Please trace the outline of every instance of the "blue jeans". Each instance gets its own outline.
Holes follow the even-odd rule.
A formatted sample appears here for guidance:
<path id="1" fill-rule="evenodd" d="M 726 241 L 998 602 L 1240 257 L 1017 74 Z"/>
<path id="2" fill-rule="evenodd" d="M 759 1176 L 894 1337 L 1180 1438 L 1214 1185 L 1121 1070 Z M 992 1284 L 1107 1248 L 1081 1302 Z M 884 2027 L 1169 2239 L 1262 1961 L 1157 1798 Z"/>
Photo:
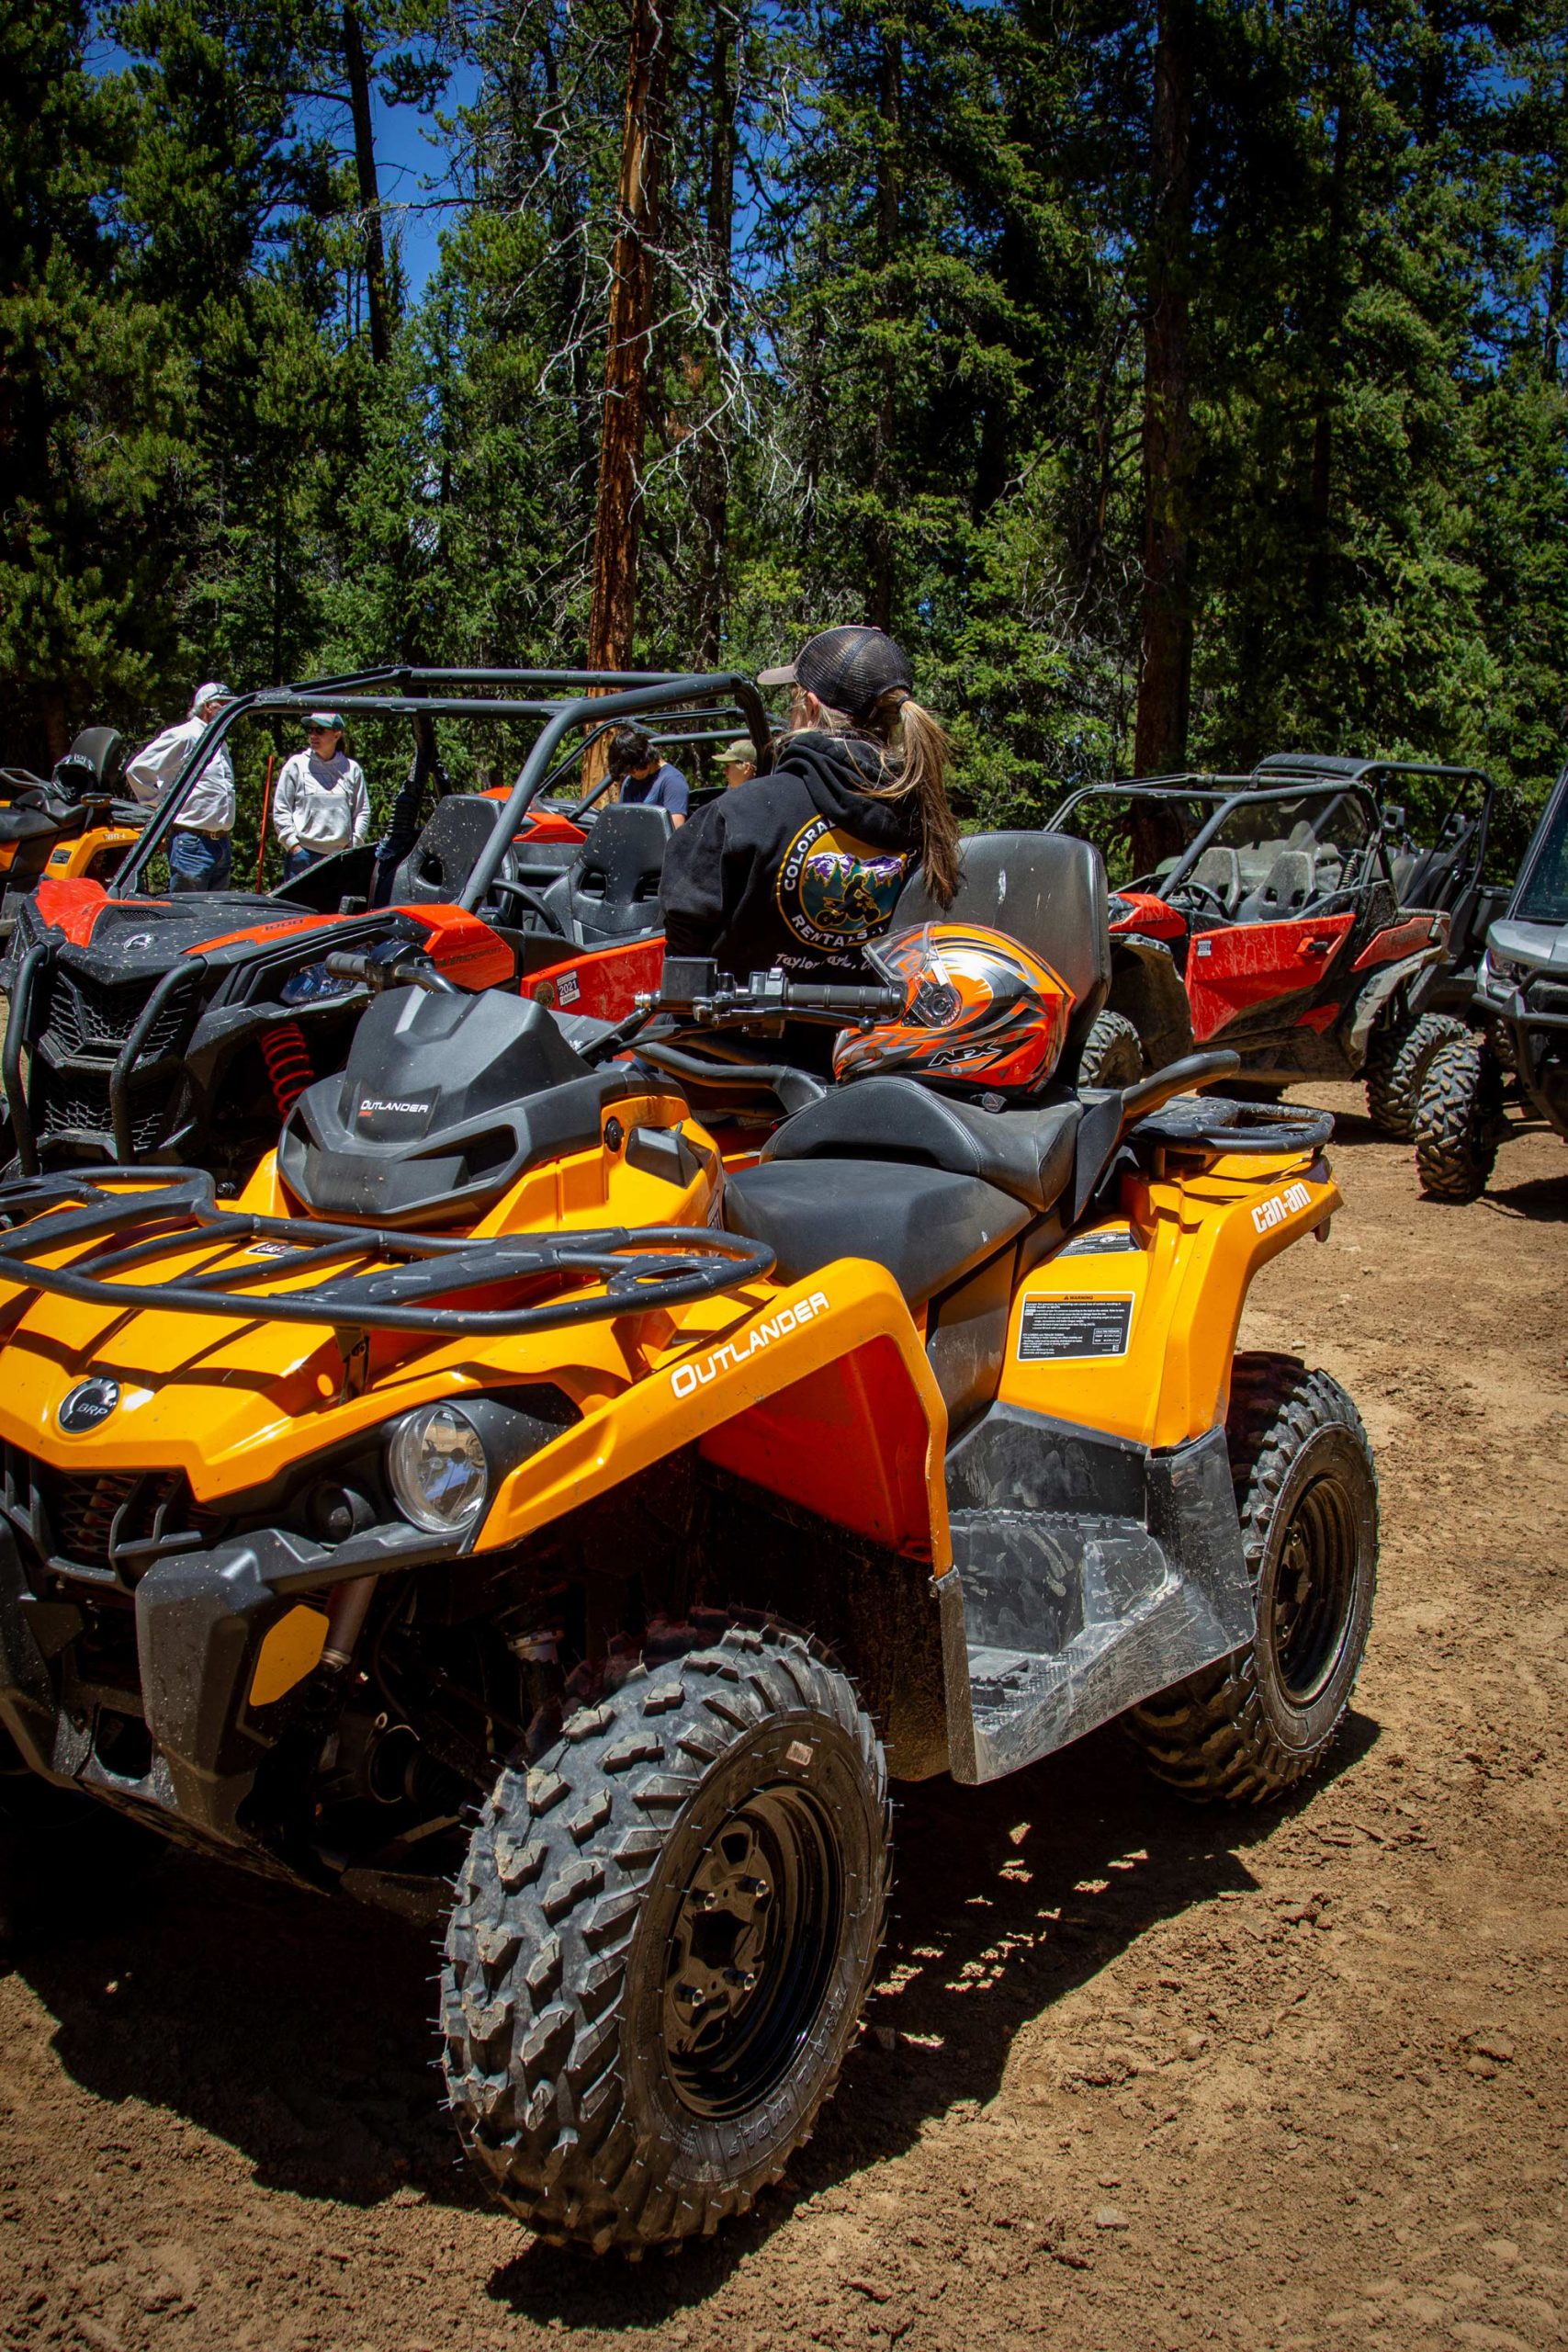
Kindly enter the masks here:
<path id="1" fill-rule="evenodd" d="M 321 862 L 320 854 L 306 848 L 299 848 L 284 853 L 283 879 L 286 884 L 292 881 L 310 870 L 316 864 Z"/>
<path id="2" fill-rule="evenodd" d="M 205 834 L 175 827 L 168 849 L 171 892 L 221 890 L 229 886 L 231 869 L 231 842 L 228 835 L 212 838 Z"/>

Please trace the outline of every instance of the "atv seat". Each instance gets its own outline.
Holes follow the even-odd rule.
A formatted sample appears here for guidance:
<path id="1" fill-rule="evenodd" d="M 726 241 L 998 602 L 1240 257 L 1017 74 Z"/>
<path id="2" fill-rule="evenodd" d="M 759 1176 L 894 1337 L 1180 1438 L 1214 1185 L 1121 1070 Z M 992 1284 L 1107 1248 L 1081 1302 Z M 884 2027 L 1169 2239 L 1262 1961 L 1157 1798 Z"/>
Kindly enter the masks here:
<path id="1" fill-rule="evenodd" d="M 1031 1219 L 1024 1204 L 976 1177 L 931 1167 L 857 1159 L 836 1161 L 773 1160 L 728 1179 L 724 1194 L 726 1228 L 773 1248 L 780 1278 L 797 1282 L 840 1258 L 867 1259 L 886 1268 L 911 1306 L 947 1290 L 1011 1240 Z"/>
<path id="2" fill-rule="evenodd" d="M 13 844 L 56 834 L 60 829 L 60 823 L 40 809 L 13 805 L 0 809 L 0 844 Z"/>
<path id="3" fill-rule="evenodd" d="M 1074 1097 L 1045 1105 L 991 1112 L 943 1095 L 907 1077 L 870 1077 L 835 1088 L 784 1122 L 770 1138 L 761 1154 L 763 1163 L 845 1159 L 918 1165 L 979 1179 L 1021 1203 L 1036 1215 L 1045 1215 L 1066 1190 L 1072 1172 L 1081 1103 Z"/>
<path id="4" fill-rule="evenodd" d="M 1075 1001 L 1063 1054 L 1063 1067 L 1075 1067 L 1088 1031 L 1110 990 L 1111 963 L 1105 872 L 1100 852 L 1090 843 L 1059 832 L 999 831 L 968 836 L 960 844 L 960 887 L 950 910 L 938 906 L 918 871 L 900 893 L 889 929 L 896 933 L 926 922 L 966 922 L 1003 932 L 1050 965 L 1073 993 Z"/>
<path id="5" fill-rule="evenodd" d="M 545 902 L 569 941 L 579 946 L 636 936 L 659 930 L 661 922 L 659 897 L 663 859 L 673 831 L 670 815 L 661 808 L 634 804 L 609 808 L 598 817 L 587 840 L 577 849 L 567 870 L 545 893 Z"/>

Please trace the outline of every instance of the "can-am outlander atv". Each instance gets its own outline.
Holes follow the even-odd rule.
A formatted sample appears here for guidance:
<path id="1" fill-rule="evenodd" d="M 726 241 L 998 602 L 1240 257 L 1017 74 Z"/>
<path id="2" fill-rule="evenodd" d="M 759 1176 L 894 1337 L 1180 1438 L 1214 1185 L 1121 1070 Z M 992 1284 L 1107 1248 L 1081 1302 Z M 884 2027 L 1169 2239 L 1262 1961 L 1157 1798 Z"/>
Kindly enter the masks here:
<path id="1" fill-rule="evenodd" d="M 1484 1189 L 1506 1128 L 1506 1103 L 1514 1096 L 1527 1118 L 1536 1117 L 1568 1140 L 1568 771 L 1564 766 L 1532 841 L 1505 916 L 1491 925 L 1472 1001 L 1472 1028 L 1442 1048 L 1427 1071 L 1413 1121 L 1421 1188 L 1431 1197 L 1453 1201 L 1472 1200 Z"/>
<path id="2" fill-rule="evenodd" d="M 174 1169 L 62 1174 L 0 1190 L 0 1720 L 29 1770 L 261 1871 L 446 1918 L 440 2009 L 449 2094 L 465 2143 L 499 2197 L 545 2236 L 632 2251 L 709 2231 L 779 2177 L 836 2081 L 875 1963 L 887 1893 L 889 1779 L 994 1780 L 1120 1716 L 1158 1775 L 1195 1797 L 1266 1800 L 1320 1763 L 1346 1711 L 1369 1628 L 1378 1540 L 1374 1470 L 1356 1408 L 1334 1381 L 1289 1356 L 1232 1352 L 1251 1276 L 1337 1207 L 1324 1114 L 1193 1095 L 1235 1064 L 1211 1053 L 1126 1089 L 1075 1092 L 1043 1066 L 1031 1097 L 998 1109 L 953 1086 L 874 1072 L 837 1085 L 765 1060 L 731 1067 L 777 1091 L 781 1116 L 753 1166 L 728 1171 L 677 1080 L 697 1052 L 496 992 L 460 998 L 419 960 L 392 972 L 355 1032 L 345 1073 L 310 1087 L 239 1202 Z M 1071 1000 L 1060 1065 L 1070 1068 L 1110 977 L 1104 872 L 1094 849 L 1059 835 L 971 838 L 957 906 L 944 916 L 911 885 L 894 926 L 1001 922 Z M 946 1021 L 900 987 L 718 982 L 710 965 L 671 967 L 662 1003 L 688 1038 L 811 1022 Z"/>
<path id="3" fill-rule="evenodd" d="M 326 971 L 328 950 L 425 951 L 462 988 L 519 987 L 580 1012 L 617 1017 L 657 983 L 663 953 L 658 883 L 671 821 L 661 808 L 602 805 L 604 785 L 566 810 L 549 797 L 580 773 L 584 749 L 627 718 L 651 719 L 668 743 L 704 745 L 733 737 L 739 712 L 761 749 L 769 728 L 753 684 L 730 675 L 405 671 L 304 684 L 238 696 L 213 720 L 112 882 L 44 880 L 20 908 L 0 980 L 10 1002 L 2 1068 L 17 1170 L 28 1174 L 94 1161 L 171 1162 L 209 1168 L 227 1188 L 243 1183 L 304 1086 L 340 1067 L 367 999 L 365 988 Z M 243 725 L 294 721 L 325 701 L 357 726 L 390 720 L 413 729 L 414 758 L 380 853 L 368 844 L 327 859 L 280 890 L 163 894 L 154 886 L 170 831 L 211 750 Z M 458 794 L 447 788 L 436 730 L 531 739 L 515 782 L 505 791 Z M 423 798 L 433 788 L 436 806 L 421 828 Z"/>
<path id="4" fill-rule="evenodd" d="M 1266 759 L 1248 776 L 1191 775 L 1095 786 L 1073 793 L 1048 820 L 1052 827 L 1096 841 L 1109 859 L 1118 888 L 1111 903 L 1113 966 L 1110 996 L 1085 1046 L 1084 1082 L 1126 1083 L 1203 1044 L 1233 1047 L 1249 1082 L 1280 1088 L 1313 1079 L 1365 1079 L 1370 1117 L 1386 1132 L 1407 1136 L 1422 1075 L 1437 1047 L 1462 1034 L 1462 1012 L 1495 893 L 1483 879 L 1493 833 L 1495 787 L 1483 772 L 1403 762 L 1288 752 Z M 1402 788 L 1411 807 L 1384 805 L 1373 795 Z"/>

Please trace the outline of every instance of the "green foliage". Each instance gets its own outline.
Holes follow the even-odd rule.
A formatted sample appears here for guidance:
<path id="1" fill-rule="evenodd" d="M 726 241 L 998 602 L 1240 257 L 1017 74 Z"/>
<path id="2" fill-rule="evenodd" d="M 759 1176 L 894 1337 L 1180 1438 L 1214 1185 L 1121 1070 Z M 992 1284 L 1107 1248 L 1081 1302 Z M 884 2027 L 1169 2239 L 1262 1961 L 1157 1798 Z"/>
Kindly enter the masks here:
<path id="1" fill-rule="evenodd" d="M 358 12 L 381 101 L 435 120 L 458 191 L 437 273 L 410 303 L 390 236 L 391 352 L 375 365 L 367 329 L 366 223 L 349 127 L 344 13 L 322 0 L 118 0 L 94 23 L 68 0 L 22 0 L 0 37 L 0 662 L 24 758 L 96 718 L 150 730 L 208 673 L 252 682 L 387 662 L 576 662 L 585 634 L 627 23 L 624 0 L 498 0 L 461 19 L 420 0 Z M 670 73 L 644 490 L 637 659 L 683 666 L 704 643 L 745 668 L 834 619 L 879 617 L 909 643 L 924 698 L 953 723 L 969 820 L 1033 821 L 1070 782 L 1127 768 L 1136 697 L 1144 498 L 1140 459 L 1155 0 L 905 0 L 669 2 Z M 1483 762 L 1533 794 L 1561 757 L 1568 577 L 1568 6 L 1565 1 L 1205 0 L 1193 25 L 1192 234 L 1177 265 L 1188 304 L 1194 466 L 1180 490 L 1194 560 L 1193 762 L 1235 769 L 1288 743 Z M 87 71 L 93 32 L 118 45 L 113 70 Z"/>

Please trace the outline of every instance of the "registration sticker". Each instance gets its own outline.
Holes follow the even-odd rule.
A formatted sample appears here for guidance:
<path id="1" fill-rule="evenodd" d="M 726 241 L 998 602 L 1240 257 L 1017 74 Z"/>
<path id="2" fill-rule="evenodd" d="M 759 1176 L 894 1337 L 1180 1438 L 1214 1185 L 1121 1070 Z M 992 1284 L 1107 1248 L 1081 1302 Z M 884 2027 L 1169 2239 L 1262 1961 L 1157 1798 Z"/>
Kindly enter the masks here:
<path id="1" fill-rule="evenodd" d="M 1023 1302 L 1018 1352 L 1020 1362 L 1118 1358 L 1127 1353 L 1134 1299 L 1132 1295 L 1029 1296 Z"/>
<path id="2" fill-rule="evenodd" d="M 581 990 L 578 974 L 575 970 L 568 970 L 561 975 L 558 985 L 559 1001 L 564 1006 L 575 1003 L 580 1000 Z"/>

